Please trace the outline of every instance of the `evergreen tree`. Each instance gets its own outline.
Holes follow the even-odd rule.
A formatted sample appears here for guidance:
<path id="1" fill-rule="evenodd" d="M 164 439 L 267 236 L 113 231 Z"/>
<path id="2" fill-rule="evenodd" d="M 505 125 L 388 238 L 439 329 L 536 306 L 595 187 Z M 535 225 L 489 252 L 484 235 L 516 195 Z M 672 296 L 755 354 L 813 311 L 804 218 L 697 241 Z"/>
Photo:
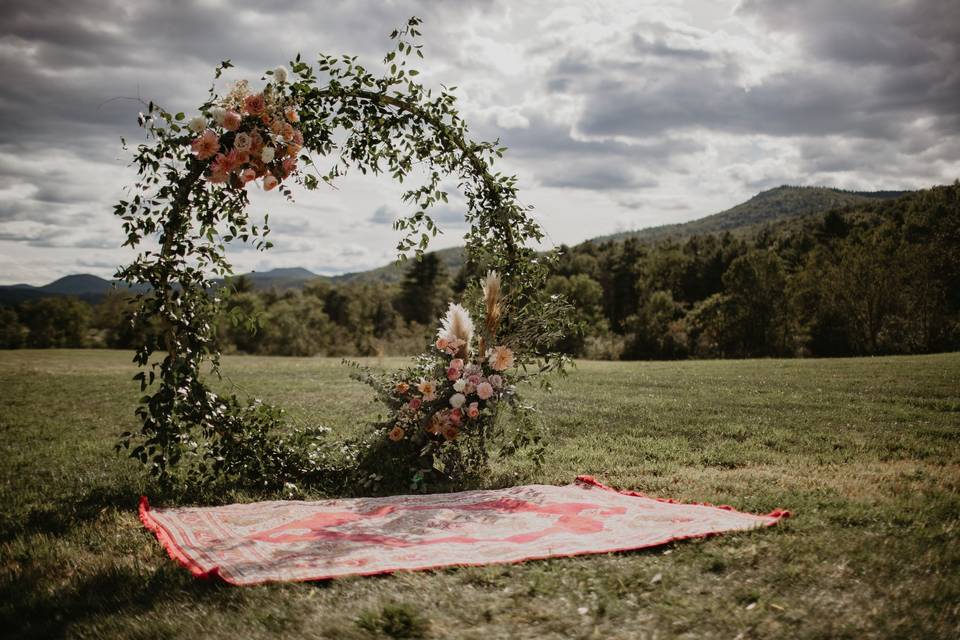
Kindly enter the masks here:
<path id="1" fill-rule="evenodd" d="M 400 292 L 394 302 L 394 306 L 403 318 L 408 321 L 426 325 L 434 325 L 446 306 L 451 294 L 446 267 L 435 253 L 424 254 L 419 260 L 412 260 L 401 285 Z"/>

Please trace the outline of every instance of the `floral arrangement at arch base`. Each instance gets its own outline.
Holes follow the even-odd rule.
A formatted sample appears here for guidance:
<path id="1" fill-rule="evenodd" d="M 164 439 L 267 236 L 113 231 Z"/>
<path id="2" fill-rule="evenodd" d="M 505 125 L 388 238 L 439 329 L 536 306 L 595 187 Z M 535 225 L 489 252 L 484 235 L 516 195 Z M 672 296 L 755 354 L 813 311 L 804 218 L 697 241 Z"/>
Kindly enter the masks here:
<path id="1" fill-rule="evenodd" d="M 374 425 L 374 438 L 380 441 L 372 450 L 377 452 L 366 479 L 366 485 L 393 484 L 398 478 L 384 479 L 386 473 L 409 473 L 411 489 L 423 489 L 429 484 L 446 479 L 457 479 L 485 468 L 488 461 L 488 441 L 495 433 L 496 421 L 501 405 L 507 404 L 517 411 L 519 428 L 502 450 L 510 451 L 539 442 L 539 437 L 525 418 L 529 409 L 520 402 L 516 384 L 529 377 L 514 369 L 516 358 L 512 347 L 499 341 L 498 333 L 505 309 L 500 278 L 496 271 L 490 271 L 481 283 L 483 295 L 479 323 L 464 306 L 451 302 L 437 330 L 436 340 L 428 351 L 418 357 L 412 365 L 394 372 L 378 375 L 365 368 L 353 377 L 370 384 L 391 410 L 390 415 Z M 400 462 L 399 468 L 389 470 L 382 465 L 387 459 Z"/>

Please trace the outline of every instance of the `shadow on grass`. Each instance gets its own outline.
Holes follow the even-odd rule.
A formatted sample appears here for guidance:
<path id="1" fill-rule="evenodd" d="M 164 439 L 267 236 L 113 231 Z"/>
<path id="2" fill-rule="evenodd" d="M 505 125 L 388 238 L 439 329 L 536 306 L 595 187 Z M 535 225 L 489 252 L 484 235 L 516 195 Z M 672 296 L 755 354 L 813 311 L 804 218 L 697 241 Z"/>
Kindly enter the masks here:
<path id="1" fill-rule="evenodd" d="M 153 572 L 139 571 L 131 567 L 112 565 L 101 571 L 72 580 L 67 586 L 50 590 L 50 581 L 40 567 L 28 565 L 16 579 L 0 584 L 0 634 L 12 632 L 15 637 L 32 638 L 50 638 L 63 637 L 71 626 L 90 619 L 110 614 L 125 613 L 129 614 L 149 610 L 158 600 L 199 602 L 215 597 L 220 600 L 234 596 L 226 586 L 214 581 L 186 580 L 180 568 L 171 564 Z"/>
<path id="2" fill-rule="evenodd" d="M 0 521 L 0 542 L 7 542 L 24 535 L 42 534 L 60 536 L 85 523 L 95 520 L 107 509 L 116 508 L 125 510 L 136 509 L 139 497 L 137 489 L 131 485 L 118 485 L 116 486 L 96 486 L 79 495 L 62 495 L 49 504 L 33 508 L 25 514 L 9 514 Z"/>

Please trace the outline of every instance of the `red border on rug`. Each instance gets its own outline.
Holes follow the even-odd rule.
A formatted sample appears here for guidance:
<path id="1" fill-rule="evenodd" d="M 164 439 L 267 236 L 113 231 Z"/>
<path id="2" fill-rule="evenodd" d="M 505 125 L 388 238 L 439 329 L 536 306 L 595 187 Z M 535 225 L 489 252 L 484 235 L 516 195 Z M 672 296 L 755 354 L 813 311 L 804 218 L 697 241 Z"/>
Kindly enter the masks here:
<path id="1" fill-rule="evenodd" d="M 420 567 L 415 569 L 399 568 L 353 573 L 348 576 L 317 576 L 288 580 L 268 580 L 246 583 L 239 583 L 220 573 L 219 566 L 206 571 L 192 559 L 188 555 L 175 541 L 162 525 L 154 519 L 150 512 L 149 502 L 147 496 L 141 496 L 139 503 L 139 517 L 144 526 L 155 535 L 162 546 L 173 560 L 188 570 L 195 578 L 202 579 L 219 578 L 225 582 L 235 586 L 256 586 L 261 584 L 281 582 L 304 582 L 330 580 L 338 577 L 371 576 L 403 572 L 434 570 L 459 567 L 486 566 L 500 564 L 517 564 L 529 561 L 635 551 L 658 547 L 680 541 L 722 535 L 723 531 L 674 537 L 653 543 L 638 546 L 634 545 L 625 547 L 560 554 L 554 554 L 526 557 L 514 560 L 495 562 L 459 562 Z M 773 519 L 764 523 L 763 527 L 769 527 L 792 515 L 788 510 L 776 509 L 765 515 L 756 514 L 739 511 L 728 505 L 713 505 L 708 503 L 694 502 L 687 503 L 668 498 L 651 497 L 636 491 L 615 489 L 600 482 L 590 475 L 581 475 L 576 477 L 576 481 L 619 494 L 650 499 L 671 504 L 686 504 L 720 509 L 761 519 Z"/>

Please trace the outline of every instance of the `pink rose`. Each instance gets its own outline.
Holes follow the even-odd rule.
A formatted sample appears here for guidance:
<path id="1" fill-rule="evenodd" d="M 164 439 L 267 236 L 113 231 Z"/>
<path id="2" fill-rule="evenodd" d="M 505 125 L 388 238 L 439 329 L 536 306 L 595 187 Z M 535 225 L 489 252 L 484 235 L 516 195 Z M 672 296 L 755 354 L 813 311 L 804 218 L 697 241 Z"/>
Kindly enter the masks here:
<path id="1" fill-rule="evenodd" d="M 437 338 L 436 345 L 437 349 L 442 351 L 446 350 L 449 345 L 449 341 L 444 338 Z"/>
<path id="2" fill-rule="evenodd" d="M 483 400 L 486 400 L 493 396 L 494 390 L 489 382 L 483 382 L 477 385 L 476 392 L 478 397 Z"/>
<path id="3" fill-rule="evenodd" d="M 468 382 L 472 385 L 476 387 L 480 384 L 482 379 L 480 375 L 474 374 L 467 377 Z"/>
<path id="4" fill-rule="evenodd" d="M 234 111 L 229 111 L 224 115 L 223 126 L 224 128 L 230 131 L 236 131 L 240 126 L 242 119 L 240 114 Z"/>
<path id="5" fill-rule="evenodd" d="M 265 100 L 262 94 L 253 94 L 248 96 L 244 100 L 244 110 L 251 115 L 257 115 L 262 113 L 265 108 Z"/>
<path id="6" fill-rule="evenodd" d="M 263 188 L 265 191 L 269 191 L 277 187 L 279 183 L 278 179 L 272 175 L 267 175 L 263 180 Z"/>
<path id="7" fill-rule="evenodd" d="M 503 380 L 501 376 L 497 374 L 493 374 L 488 379 L 491 384 L 495 389 L 500 389 L 503 385 Z"/>
<path id="8" fill-rule="evenodd" d="M 418 397 L 414 397 L 409 401 L 408 405 L 411 410 L 415 411 L 419 410 L 422 404 L 422 400 Z"/>
<path id="9" fill-rule="evenodd" d="M 472 419 L 476 419 L 479 415 L 479 410 L 478 403 L 474 402 L 468 406 L 467 413 L 468 417 Z"/>
<path id="10" fill-rule="evenodd" d="M 452 423 L 456 425 L 460 425 L 462 420 L 462 412 L 459 408 L 452 410 L 449 414 L 449 419 Z"/>
<path id="11" fill-rule="evenodd" d="M 460 370 L 456 368 L 451 366 L 451 367 L 447 369 L 446 374 L 448 381 L 457 381 L 460 377 Z"/>
<path id="12" fill-rule="evenodd" d="M 251 168 L 246 168 L 241 174 L 241 179 L 244 184 L 246 184 L 256 179 L 257 175 L 255 170 Z"/>
<path id="13" fill-rule="evenodd" d="M 460 358 L 456 358 L 450 361 L 450 367 L 459 370 L 464 367 L 464 360 Z"/>

